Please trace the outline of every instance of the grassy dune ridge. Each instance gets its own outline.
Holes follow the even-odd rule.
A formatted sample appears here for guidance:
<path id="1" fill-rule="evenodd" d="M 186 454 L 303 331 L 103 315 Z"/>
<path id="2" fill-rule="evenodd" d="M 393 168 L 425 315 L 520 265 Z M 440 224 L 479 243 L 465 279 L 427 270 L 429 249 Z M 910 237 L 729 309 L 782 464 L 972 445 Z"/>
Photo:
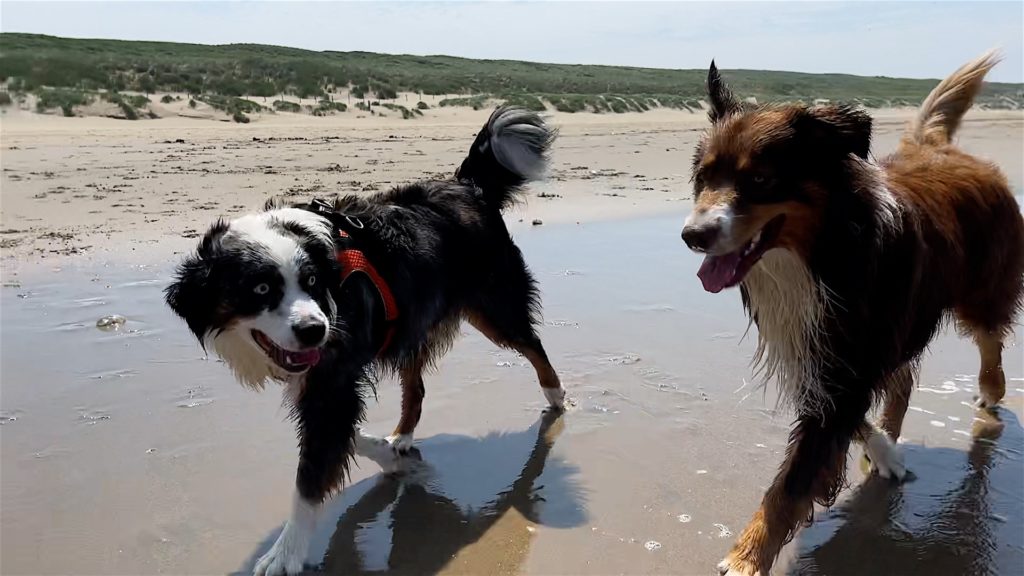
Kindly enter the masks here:
<path id="1" fill-rule="evenodd" d="M 445 56 L 392 55 L 363 52 L 322 52 L 255 44 L 208 45 L 156 42 L 63 38 L 32 34 L 0 33 L 0 79 L 6 79 L 7 95 L 33 94 L 53 108 L 73 115 L 74 107 L 108 92 L 185 93 L 201 101 L 215 102 L 239 121 L 252 106 L 230 99 L 258 97 L 280 99 L 283 95 L 314 99 L 322 104 L 301 109 L 319 115 L 345 110 L 329 104 L 339 94 L 364 102 L 360 110 L 372 109 L 379 102 L 396 99 L 401 92 L 441 97 L 440 105 L 483 107 L 492 99 L 511 101 L 535 109 L 553 108 L 565 112 L 619 113 L 660 107 L 693 110 L 700 109 L 706 70 L 674 70 L 613 66 L 550 64 L 505 60 L 479 60 Z M 796 100 L 811 102 L 821 99 L 854 103 L 870 108 L 917 105 L 937 82 L 933 80 L 729 69 L 723 72 L 738 95 L 763 101 Z M 989 108 L 1016 109 L 1024 108 L 1024 84 L 988 83 L 978 105 Z M 421 114 L 410 110 L 402 115 L 412 119 Z M 295 111 L 282 103 L 277 110 Z M 261 109 L 273 113 L 273 104 Z"/>

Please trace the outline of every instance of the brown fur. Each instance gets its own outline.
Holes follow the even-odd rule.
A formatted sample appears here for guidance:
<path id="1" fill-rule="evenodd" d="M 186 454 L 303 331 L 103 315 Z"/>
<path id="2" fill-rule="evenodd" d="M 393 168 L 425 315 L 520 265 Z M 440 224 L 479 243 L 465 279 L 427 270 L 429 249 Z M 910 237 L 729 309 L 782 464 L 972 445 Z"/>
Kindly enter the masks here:
<path id="1" fill-rule="evenodd" d="M 413 433 L 420 420 L 422 411 L 422 403 L 425 396 L 425 389 L 422 374 L 424 367 L 423 359 L 419 358 L 408 367 L 402 367 L 399 371 L 402 390 L 401 416 L 393 434 L 398 435 Z"/>
<path id="2" fill-rule="evenodd" d="M 980 91 L 984 77 L 1001 60 L 995 52 L 989 52 L 975 60 L 964 65 L 943 81 L 933 90 L 922 104 L 918 115 L 910 129 L 904 137 L 904 146 L 913 143 L 934 146 L 944 146 L 950 143 L 962 117 L 971 106 L 974 96 Z"/>
<path id="3" fill-rule="evenodd" d="M 958 69 L 929 95 L 894 155 L 872 164 L 868 156 L 872 123 L 866 114 L 844 106 L 770 105 L 752 109 L 736 102 L 713 65 L 708 78 L 711 126 L 694 155 L 695 208 L 683 235 L 688 244 L 714 258 L 736 254 L 766 230 L 768 222 L 782 222 L 767 248 L 774 256 L 758 260 L 739 281 L 744 303 L 757 327 L 770 366 L 780 366 L 784 395 L 789 396 L 798 416 L 782 466 L 752 520 L 719 568 L 731 574 L 767 574 L 780 550 L 802 521 L 809 520 L 815 503 L 831 505 L 844 482 L 846 454 L 851 441 L 865 442 L 871 429 L 864 418 L 874 402 L 884 400 L 881 427 L 893 441 L 899 436 L 920 356 L 948 315 L 977 343 L 981 357 L 979 406 L 993 407 L 1006 391 L 1000 353 L 1024 294 L 1024 220 L 1003 174 L 993 165 L 960 151 L 950 140 L 997 57 L 988 54 Z M 771 269 L 785 252 L 800 260 L 812 280 L 800 282 Z M 802 291 L 789 301 L 778 296 L 796 288 Z"/>

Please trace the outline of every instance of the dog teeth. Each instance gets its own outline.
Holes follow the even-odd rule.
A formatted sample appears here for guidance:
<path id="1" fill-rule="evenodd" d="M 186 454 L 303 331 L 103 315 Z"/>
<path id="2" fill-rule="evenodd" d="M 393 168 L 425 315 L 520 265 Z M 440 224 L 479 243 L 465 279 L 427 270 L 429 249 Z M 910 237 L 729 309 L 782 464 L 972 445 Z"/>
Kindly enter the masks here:
<path id="1" fill-rule="evenodd" d="M 758 245 L 761 238 L 761 231 L 758 231 L 748 243 L 742 253 L 742 256 L 747 256 L 753 252 Z"/>

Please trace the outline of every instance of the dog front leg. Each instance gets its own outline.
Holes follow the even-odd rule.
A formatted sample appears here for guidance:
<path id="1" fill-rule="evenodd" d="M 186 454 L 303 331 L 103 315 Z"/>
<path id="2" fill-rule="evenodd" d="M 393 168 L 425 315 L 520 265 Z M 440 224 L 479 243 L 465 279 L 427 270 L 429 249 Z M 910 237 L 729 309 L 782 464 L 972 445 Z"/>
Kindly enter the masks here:
<path id="1" fill-rule="evenodd" d="M 311 537 L 315 529 L 321 506 L 320 502 L 307 499 L 297 491 L 293 497 L 292 512 L 282 532 L 270 550 L 257 561 L 254 571 L 255 576 L 267 576 L 290 575 L 301 573 L 308 551 Z"/>
<path id="2" fill-rule="evenodd" d="M 800 523 L 810 520 L 815 501 L 826 504 L 833 500 L 841 487 L 844 474 L 845 459 L 853 431 L 838 429 L 835 425 L 827 426 L 818 418 L 802 417 L 792 432 L 785 459 L 775 479 L 764 496 L 760 507 L 735 544 L 731 552 L 718 566 L 720 574 L 731 576 L 767 576 L 782 547 L 790 538 Z"/>
<path id="3" fill-rule="evenodd" d="M 356 375 L 343 379 L 331 378 L 318 379 L 316 374 L 311 374 L 300 396 L 294 404 L 293 414 L 296 421 L 300 448 L 299 461 L 296 476 L 296 486 L 291 515 L 282 532 L 270 550 L 258 560 L 254 570 L 256 576 L 292 575 L 301 572 L 308 554 L 310 542 L 317 523 L 323 501 L 341 487 L 356 445 L 358 432 L 356 426 L 363 416 L 364 404 L 359 389 L 360 378 Z"/>

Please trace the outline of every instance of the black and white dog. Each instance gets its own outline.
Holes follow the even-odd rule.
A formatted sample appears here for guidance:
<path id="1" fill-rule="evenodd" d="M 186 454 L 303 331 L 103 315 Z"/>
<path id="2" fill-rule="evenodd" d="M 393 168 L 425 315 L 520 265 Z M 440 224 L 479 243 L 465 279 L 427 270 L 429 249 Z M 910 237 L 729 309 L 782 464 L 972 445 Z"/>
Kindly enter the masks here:
<path id="1" fill-rule="evenodd" d="M 263 212 L 215 223 L 203 237 L 196 253 L 183 261 L 166 293 L 167 303 L 188 325 L 202 345 L 223 358 L 242 384 L 260 390 L 268 380 L 281 382 L 298 431 L 300 450 L 292 515 L 272 549 L 256 563 L 256 575 L 301 572 L 321 502 L 341 486 L 354 453 L 369 457 L 386 467 L 411 446 L 424 395 L 422 372 L 451 344 L 464 318 L 498 345 L 521 352 L 533 365 L 549 405 L 560 410 L 566 395 L 536 332 L 541 307 L 535 282 L 503 221 L 500 211 L 514 201 L 521 186 L 542 176 L 555 134 L 536 113 L 503 106 L 492 114 L 451 181 L 421 181 L 368 197 L 344 196 L 329 204 L 315 199 L 310 205 L 283 207 L 271 201 Z M 394 434 L 383 440 L 362 434 L 357 425 L 364 419 L 364 398 L 381 372 L 397 372 L 403 388 L 402 415 Z"/>

